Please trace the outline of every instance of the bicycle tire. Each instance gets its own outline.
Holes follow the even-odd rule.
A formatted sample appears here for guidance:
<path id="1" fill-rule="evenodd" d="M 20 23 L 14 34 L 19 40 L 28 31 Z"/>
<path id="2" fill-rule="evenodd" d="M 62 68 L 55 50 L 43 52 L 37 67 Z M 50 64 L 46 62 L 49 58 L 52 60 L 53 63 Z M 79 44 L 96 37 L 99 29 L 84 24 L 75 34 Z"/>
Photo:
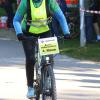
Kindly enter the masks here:
<path id="1" fill-rule="evenodd" d="M 36 89 L 36 99 L 34 100 L 40 100 L 40 92 L 37 86 Z"/>
<path id="2" fill-rule="evenodd" d="M 37 84 L 35 88 L 36 92 L 36 99 L 34 100 L 40 100 L 41 89 L 40 82 L 41 84 L 40 80 L 41 82 L 40 76 L 38 72 L 39 68 L 39 65 L 37 63 L 36 72 L 36 82 Z"/>
<path id="3" fill-rule="evenodd" d="M 43 89 L 42 89 L 42 100 L 57 100 L 57 96 L 56 96 L 56 82 L 55 82 L 55 76 L 54 76 L 53 67 L 51 65 L 48 65 L 46 68 L 45 67 L 42 74 L 42 84 L 44 85 L 42 87 Z M 48 87 L 51 87 L 49 88 L 49 92 L 47 90 Z M 48 83 L 48 77 L 50 80 L 49 80 L 49 83 Z M 48 83 L 48 84 L 47 84 Z"/>

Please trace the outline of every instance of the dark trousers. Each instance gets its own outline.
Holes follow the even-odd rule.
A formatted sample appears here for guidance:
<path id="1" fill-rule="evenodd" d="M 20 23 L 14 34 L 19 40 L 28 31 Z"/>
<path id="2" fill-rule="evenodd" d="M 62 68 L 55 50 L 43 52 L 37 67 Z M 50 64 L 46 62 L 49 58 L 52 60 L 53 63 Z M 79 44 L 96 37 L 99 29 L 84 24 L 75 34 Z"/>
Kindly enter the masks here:
<path id="1" fill-rule="evenodd" d="M 86 40 L 87 42 L 91 42 L 94 38 L 93 33 L 94 32 L 93 27 L 93 17 L 91 16 L 85 16 L 85 28 Z"/>
<path id="2" fill-rule="evenodd" d="M 26 60 L 26 70 L 27 84 L 28 86 L 33 87 L 33 86 L 34 78 L 33 80 L 34 76 L 34 71 L 35 57 L 35 48 L 36 42 L 34 41 L 35 42 L 31 41 L 24 41 L 22 42 L 25 54 Z M 41 33 L 40 38 L 50 37 L 51 36 L 50 32 L 46 32 L 42 34 Z M 30 36 L 29 34 L 28 36 Z"/>

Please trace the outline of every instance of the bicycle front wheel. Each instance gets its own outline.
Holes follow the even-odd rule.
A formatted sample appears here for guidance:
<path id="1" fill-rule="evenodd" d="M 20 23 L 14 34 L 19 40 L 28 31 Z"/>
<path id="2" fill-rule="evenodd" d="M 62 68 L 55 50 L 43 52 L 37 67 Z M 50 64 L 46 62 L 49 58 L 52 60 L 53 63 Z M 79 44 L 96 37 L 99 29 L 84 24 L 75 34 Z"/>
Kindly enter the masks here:
<path id="1" fill-rule="evenodd" d="M 42 100 L 57 100 L 56 93 L 56 87 L 55 76 L 53 71 L 53 67 L 51 65 L 47 65 L 49 66 L 46 66 L 46 68 L 44 68 L 42 75 Z"/>

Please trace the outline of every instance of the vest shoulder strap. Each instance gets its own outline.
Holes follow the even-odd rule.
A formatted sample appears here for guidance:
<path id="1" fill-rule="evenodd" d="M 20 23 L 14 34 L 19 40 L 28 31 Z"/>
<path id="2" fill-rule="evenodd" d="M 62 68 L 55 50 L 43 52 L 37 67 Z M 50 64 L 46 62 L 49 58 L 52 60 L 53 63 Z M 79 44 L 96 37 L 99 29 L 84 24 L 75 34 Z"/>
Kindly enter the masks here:
<path id="1" fill-rule="evenodd" d="M 27 0 L 27 20 L 31 20 L 32 19 L 31 16 L 31 11 L 30 4 L 30 0 Z"/>

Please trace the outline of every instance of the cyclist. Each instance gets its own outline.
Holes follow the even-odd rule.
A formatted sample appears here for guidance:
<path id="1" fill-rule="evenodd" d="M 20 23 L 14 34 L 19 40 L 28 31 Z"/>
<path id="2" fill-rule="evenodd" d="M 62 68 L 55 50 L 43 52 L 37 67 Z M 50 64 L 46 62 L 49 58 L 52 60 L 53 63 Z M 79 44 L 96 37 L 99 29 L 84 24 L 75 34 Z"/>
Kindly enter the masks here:
<path id="1" fill-rule="evenodd" d="M 33 70 L 35 62 L 34 49 L 35 45 L 36 44 L 31 41 L 23 41 L 24 40 L 29 36 L 40 36 L 42 38 L 46 37 L 50 37 L 50 29 L 46 22 L 47 22 L 47 16 L 49 16 L 49 12 L 50 13 L 56 16 L 57 20 L 58 19 L 63 31 L 65 39 L 66 38 L 70 38 L 70 34 L 66 20 L 63 14 L 56 1 L 54 0 L 21 0 L 20 4 L 17 10 L 13 20 L 13 24 L 15 29 L 18 40 L 21 41 L 23 46 L 26 58 L 26 70 L 27 84 L 28 88 L 27 97 L 30 98 L 35 97 L 34 86 L 33 84 L 34 80 L 33 78 L 34 74 L 34 70 Z"/>

